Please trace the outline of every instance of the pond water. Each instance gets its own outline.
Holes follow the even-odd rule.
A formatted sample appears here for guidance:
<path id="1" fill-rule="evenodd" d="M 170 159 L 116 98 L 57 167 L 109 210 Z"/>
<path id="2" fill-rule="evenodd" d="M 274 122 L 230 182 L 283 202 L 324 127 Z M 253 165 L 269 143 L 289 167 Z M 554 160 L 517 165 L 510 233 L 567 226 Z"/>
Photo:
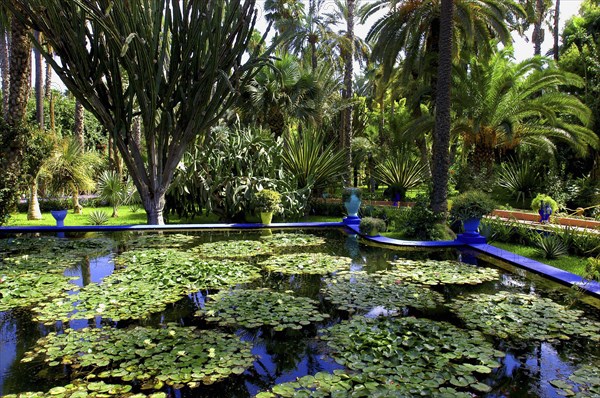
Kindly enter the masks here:
<path id="1" fill-rule="evenodd" d="M 0 396 L 40 392 L 37 396 L 132 396 L 177 397 L 379 396 L 518 397 L 600 396 L 600 315 L 598 301 L 544 279 L 466 251 L 390 249 L 370 246 L 338 230 L 296 232 L 233 232 L 88 234 L 61 239 L 45 236 L 0 239 Z"/>

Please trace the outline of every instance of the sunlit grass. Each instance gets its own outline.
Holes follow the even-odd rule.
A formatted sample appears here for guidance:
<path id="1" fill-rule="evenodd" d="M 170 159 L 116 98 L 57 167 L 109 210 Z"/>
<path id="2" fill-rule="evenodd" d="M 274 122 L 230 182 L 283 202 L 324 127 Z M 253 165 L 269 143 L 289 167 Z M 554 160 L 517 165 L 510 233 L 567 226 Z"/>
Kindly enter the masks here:
<path id="1" fill-rule="evenodd" d="M 550 260 L 536 254 L 535 248 L 509 243 L 493 242 L 492 245 L 519 255 L 535 260 L 566 271 L 583 276 L 588 259 L 586 258 L 568 255 L 569 256 L 563 256 L 557 259 Z"/>
<path id="2" fill-rule="evenodd" d="M 118 211 L 119 217 L 117 218 L 110 217 L 112 214 L 112 207 L 85 207 L 82 214 L 73 214 L 71 209 L 65 219 L 65 226 L 88 226 L 93 224 L 88 219 L 88 215 L 93 211 L 99 210 L 105 212 L 109 216 L 109 220 L 106 225 L 129 225 L 146 224 L 146 212 L 142 209 L 133 212 L 129 206 L 121 206 Z M 6 226 L 55 226 L 56 222 L 49 212 L 42 212 L 42 220 L 27 220 L 27 213 L 13 213 L 10 218 Z M 182 218 L 171 215 L 166 222 L 170 224 L 201 224 L 224 223 L 218 219 L 215 215 L 203 216 L 197 216 L 192 219 Z M 319 216 L 307 216 L 302 219 L 303 222 L 334 222 L 341 221 L 341 217 Z M 246 222 L 252 223 L 261 221 L 258 216 L 248 215 Z M 275 218 L 273 222 L 281 222 L 282 220 Z"/>

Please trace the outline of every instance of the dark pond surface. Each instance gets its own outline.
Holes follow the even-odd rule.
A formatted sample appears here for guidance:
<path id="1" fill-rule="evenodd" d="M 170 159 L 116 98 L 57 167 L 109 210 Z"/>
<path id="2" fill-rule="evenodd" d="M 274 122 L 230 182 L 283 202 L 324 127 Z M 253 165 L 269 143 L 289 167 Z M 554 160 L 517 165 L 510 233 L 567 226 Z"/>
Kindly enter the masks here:
<path id="1" fill-rule="evenodd" d="M 0 313 L 0 395 L 16 394 L 28 391 L 48 391 L 54 387 L 67 385 L 77 373 L 68 366 L 49 366 L 41 360 L 21 362 L 27 352 L 36 348 L 36 341 L 52 332 L 63 333 L 65 329 L 98 328 L 113 328 L 128 329 L 138 326 L 160 328 L 169 323 L 206 329 L 218 329 L 232 332 L 244 341 L 250 342 L 256 361 L 240 375 L 231 375 L 223 381 L 207 386 L 175 388 L 165 386 L 160 390 L 173 397 L 251 397 L 278 384 L 295 380 L 299 377 L 346 368 L 331 357 L 326 343 L 318 338 L 322 330 L 352 317 L 364 316 L 365 310 L 352 315 L 346 311 L 339 311 L 322 293 L 325 284 L 323 275 L 286 274 L 262 271 L 264 277 L 253 282 L 238 285 L 233 288 L 264 288 L 317 300 L 319 312 L 329 314 L 328 319 L 305 326 L 299 330 L 288 329 L 278 332 L 271 327 L 247 328 L 216 327 L 195 315 L 218 290 L 204 289 L 182 297 L 179 301 L 168 304 L 166 310 L 138 319 L 113 321 L 96 316 L 91 319 L 78 319 L 46 325 L 35 320 L 35 305 L 15 306 Z M 400 258 L 419 260 L 457 260 L 476 265 L 500 269 L 500 277 L 493 281 L 474 285 L 442 284 L 430 288 L 443 296 L 444 303 L 430 309 L 416 309 L 409 305 L 396 315 L 412 316 L 451 323 L 461 328 L 469 327 L 446 304 L 458 297 L 479 294 L 493 294 L 498 291 L 532 294 L 584 311 L 586 317 L 595 321 L 600 321 L 598 302 L 588 298 L 574 301 L 572 290 L 490 259 L 479 258 L 477 253 L 454 250 L 396 250 L 370 246 L 359 242 L 355 236 L 347 236 L 339 231 L 310 231 L 304 232 L 326 238 L 325 245 L 287 248 L 286 253 L 315 252 L 351 258 L 349 270 L 374 272 L 391 268 L 390 262 Z M 469 392 L 473 396 L 496 397 L 556 397 L 564 395 L 564 389 L 556 387 L 556 380 L 568 381 L 568 377 L 583 365 L 591 366 L 600 375 L 600 344 L 587 338 L 573 337 L 563 341 L 517 341 L 488 336 L 495 348 L 507 354 L 498 360 L 499 366 L 490 373 L 478 378 L 492 390 L 479 393 Z M 135 248 L 139 234 L 120 233 L 111 235 L 90 234 L 70 238 L 75 240 L 103 238 L 113 242 L 108 249 L 96 256 L 82 256 L 79 261 L 67 260 L 63 275 L 75 277 L 70 283 L 82 287 L 92 284 L 101 284 L 104 279 L 115 272 L 115 258 Z M 203 243 L 262 239 L 260 233 L 248 232 L 196 233 L 197 241 L 167 242 L 164 249 L 186 250 Z M 48 253 L 35 245 L 9 251 L 12 239 L 2 239 L 5 258 L 24 254 L 49 256 L 60 263 L 63 252 Z M 0 279 L 12 264 L 0 259 Z M 581 396 L 595 396 L 597 385 L 589 390 L 582 389 Z M 141 383 L 132 382 L 133 391 L 139 392 Z M 248 260 L 253 263 L 265 259 L 252 257 Z M 161 247 L 160 241 L 155 241 L 151 247 Z M 275 236 L 284 232 L 274 231 Z M 578 393 L 576 384 L 572 390 Z"/>

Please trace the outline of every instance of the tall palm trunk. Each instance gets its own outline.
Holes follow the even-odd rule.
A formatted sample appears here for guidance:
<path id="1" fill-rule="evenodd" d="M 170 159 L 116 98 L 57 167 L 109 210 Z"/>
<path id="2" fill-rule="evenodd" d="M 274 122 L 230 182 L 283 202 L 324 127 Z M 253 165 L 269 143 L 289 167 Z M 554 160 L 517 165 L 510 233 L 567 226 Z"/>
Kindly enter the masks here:
<path id="1" fill-rule="evenodd" d="M 441 5 L 438 76 L 437 87 L 437 96 L 435 114 L 435 125 L 433 137 L 433 171 L 432 175 L 433 185 L 431 204 L 433 211 L 437 213 L 447 214 L 447 188 L 449 168 L 449 151 L 451 120 L 450 115 L 452 56 L 452 37 L 454 4 L 452 0 L 441 0 Z"/>
<path id="2" fill-rule="evenodd" d="M 5 28 L 0 28 L 0 72 L 2 76 L 2 80 L 1 87 L 3 95 L 2 96 L 2 116 L 6 119 L 8 113 L 9 103 L 10 72 L 9 51 L 9 41 L 10 37 L 8 32 Z"/>
<path id="3" fill-rule="evenodd" d="M 41 53 L 38 49 L 34 47 L 34 59 L 36 71 L 35 76 L 35 85 L 36 107 L 36 121 L 40 129 L 44 129 L 44 90 L 43 69 L 43 65 Z M 41 40 L 40 39 L 40 34 L 37 30 L 34 34 L 37 41 Z"/>
<path id="4" fill-rule="evenodd" d="M 344 74 L 344 83 L 343 98 L 348 101 L 352 100 L 353 93 L 352 86 L 353 69 L 354 47 L 354 18 L 355 0 L 347 0 L 346 4 L 347 8 L 347 31 L 346 36 L 350 47 L 343 52 L 345 65 Z M 345 182 L 349 184 L 351 180 L 352 166 L 352 155 L 351 151 L 352 133 L 352 106 L 344 109 L 341 133 L 341 146 L 345 154 L 345 169 L 344 178 Z"/>
<path id="5" fill-rule="evenodd" d="M 542 26 L 543 18 L 545 10 L 544 0 L 536 0 L 535 9 L 535 17 L 534 28 L 532 36 L 532 40 L 534 45 L 534 55 L 541 55 L 541 45 L 544 40 L 544 32 Z"/>
<path id="6" fill-rule="evenodd" d="M 28 29 L 17 19 L 13 17 L 11 23 L 11 38 L 10 71 L 9 111 L 7 115 L 7 121 L 9 125 L 15 126 L 23 122 L 25 116 L 26 108 L 30 87 L 31 65 L 31 43 L 28 34 Z"/>
<path id="7" fill-rule="evenodd" d="M 34 177 L 30 185 L 30 191 L 28 207 L 27 218 L 29 220 L 42 220 L 42 215 L 40 209 L 38 197 L 38 188 L 37 179 L 38 178 Z"/>
<path id="8" fill-rule="evenodd" d="M 51 92 L 52 86 L 51 88 L 52 82 L 52 68 L 48 62 L 46 60 L 45 67 L 45 87 L 44 91 L 45 97 L 46 100 L 50 100 Z"/>
<path id="9" fill-rule="evenodd" d="M 555 5 L 554 15 L 553 36 L 554 41 L 553 46 L 553 56 L 555 61 L 559 61 L 559 27 L 560 5 L 560 0 L 556 0 Z"/>
<path id="10" fill-rule="evenodd" d="M 19 22 L 16 18 L 12 18 L 11 25 L 10 68 L 10 91 L 6 94 L 9 98 L 9 108 L 5 119 L 8 125 L 14 128 L 7 134 L 2 134 L 0 145 L 0 185 L 0 223 L 2 223 L 15 203 L 16 195 L 25 176 L 21 166 L 25 153 L 25 145 L 29 138 L 27 129 L 19 128 L 23 123 L 29 91 L 31 67 L 30 57 L 31 47 L 27 28 Z"/>

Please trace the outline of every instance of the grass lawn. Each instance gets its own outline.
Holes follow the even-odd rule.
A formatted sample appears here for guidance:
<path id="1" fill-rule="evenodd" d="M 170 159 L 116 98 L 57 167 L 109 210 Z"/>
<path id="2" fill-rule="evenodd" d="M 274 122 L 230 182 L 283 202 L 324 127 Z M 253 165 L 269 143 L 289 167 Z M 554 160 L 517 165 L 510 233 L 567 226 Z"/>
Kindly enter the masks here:
<path id="1" fill-rule="evenodd" d="M 574 256 L 563 256 L 557 259 L 551 260 L 544 259 L 543 257 L 537 255 L 534 248 L 511 243 L 492 242 L 491 245 L 514 253 L 549 265 L 575 274 L 583 276 L 588 259 L 586 258 Z"/>
<path id="2" fill-rule="evenodd" d="M 129 206 L 120 206 L 118 212 L 120 217 L 116 218 L 109 217 L 109 221 L 106 225 L 125 225 L 146 224 L 146 212 L 142 209 L 132 212 Z M 13 213 L 5 225 L 8 226 L 55 226 L 56 222 L 49 212 L 42 212 L 42 220 L 27 220 L 27 213 Z M 92 225 L 88 219 L 88 215 L 95 210 L 102 210 L 110 216 L 112 213 L 112 207 L 99 207 L 97 208 L 83 208 L 83 214 L 78 215 L 74 214 L 70 210 L 65 220 L 65 226 L 83 226 Z M 193 219 L 182 219 L 176 216 L 170 216 L 168 223 L 173 224 L 179 223 L 184 224 L 200 224 L 223 223 L 217 217 L 213 215 L 207 216 L 198 216 Z M 315 216 L 308 216 L 301 221 L 318 222 L 341 221 L 341 217 Z M 260 222 L 259 216 L 249 216 L 247 222 Z M 274 222 L 280 222 L 277 218 Z"/>

